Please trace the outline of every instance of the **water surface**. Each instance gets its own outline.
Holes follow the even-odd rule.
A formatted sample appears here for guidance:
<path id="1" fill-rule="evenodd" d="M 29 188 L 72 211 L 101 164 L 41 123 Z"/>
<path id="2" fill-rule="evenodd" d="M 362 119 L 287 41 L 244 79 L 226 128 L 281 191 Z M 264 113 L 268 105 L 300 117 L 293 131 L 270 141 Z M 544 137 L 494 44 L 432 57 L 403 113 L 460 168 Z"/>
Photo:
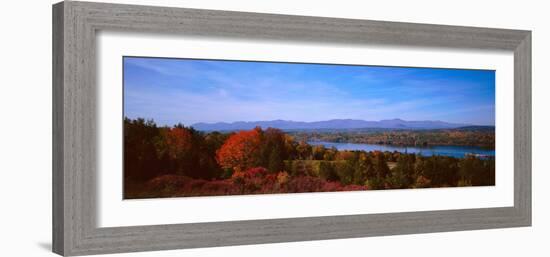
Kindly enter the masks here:
<path id="1" fill-rule="evenodd" d="M 368 144 L 346 143 L 339 143 L 319 141 L 312 141 L 308 144 L 315 145 L 323 145 L 328 148 L 334 147 L 339 150 L 352 150 L 375 151 L 388 151 L 393 152 L 395 151 L 405 153 L 413 153 L 425 156 L 449 156 L 457 158 L 464 158 L 466 154 L 472 154 L 488 156 L 495 156 L 495 150 L 490 150 L 474 146 L 429 146 L 425 147 L 415 146 L 398 146 L 390 145 Z"/>

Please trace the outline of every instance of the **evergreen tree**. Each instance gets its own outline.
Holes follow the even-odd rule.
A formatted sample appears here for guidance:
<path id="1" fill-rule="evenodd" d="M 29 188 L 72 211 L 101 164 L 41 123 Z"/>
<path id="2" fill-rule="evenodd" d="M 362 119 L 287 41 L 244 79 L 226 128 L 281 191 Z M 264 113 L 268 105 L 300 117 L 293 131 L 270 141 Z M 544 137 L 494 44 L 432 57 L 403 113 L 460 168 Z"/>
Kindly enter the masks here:
<path id="1" fill-rule="evenodd" d="M 269 161 L 268 170 L 273 173 L 275 172 L 279 172 L 284 170 L 284 163 L 282 158 L 281 157 L 281 151 L 280 147 L 277 146 L 272 150 L 270 155 L 269 156 Z"/>

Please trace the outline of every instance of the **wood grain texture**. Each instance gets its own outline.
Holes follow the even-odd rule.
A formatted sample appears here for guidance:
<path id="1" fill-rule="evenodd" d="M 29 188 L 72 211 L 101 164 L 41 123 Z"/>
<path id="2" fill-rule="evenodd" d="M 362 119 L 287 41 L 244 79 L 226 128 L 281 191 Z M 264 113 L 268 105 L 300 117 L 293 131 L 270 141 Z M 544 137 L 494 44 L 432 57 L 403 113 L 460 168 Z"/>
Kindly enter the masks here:
<path id="1" fill-rule="evenodd" d="M 52 125 L 53 129 L 52 140 L 53 153 L 52 164 L 52 180 L 53 184 L 52 197 L 52 222 L 53 226 L 52 233 L 53 242 L 52 247 L 53 251 L 59 253 L 63 254 L 63 246 L 66 244 L 64 240 L 64 196 L 63 151 L 64 134 L 63 123 L 63 113 L 64 109 L 63 88 L 64 69 L 63 65 L 64 53 L 64 25 L 63 4 L 60 3 L 53 6 L 52 18 L 53 16 L 52 31 L 53 36 L 52 41 L 52 50 L 53 54 L 52 61 L 53 72 L 52 77 L 52 109 L 53 113 L 52 118 Z"/>
<path id="2" fill-rule="evenodd" d="M 514 152 L 514 204 L 516 209 L 520 212 L 520 216 L 525 219 L 525 223 L 530 225 L 532 216 L 531 197 L 531 154 L 532 149 L 531 126 L 532 122 L 531 109 L 531 54 L 531 33 L 529 32 L 521 43 L 517 47 L 514 52 Z"/>
<path id="3" fill-rule="evenodd" d="M 526 226 L 531 225 L 531 35 L 528 31 L 358 20 L 172 8 L 67 1 L 53 6 L 53 241 L 53 251 L 62 255 L 77 255 L 266 243 L 419 233 Z M 96 227 L 96 202 L 97 125 L 96 112 L 96 56 L 95 37 L 98 30 L 129 32 L 165 33 L 182 35 L 304 42 L 353 44 L 357 45 L 378 44 L 418 47 L 465 48 L 472 49 L 514 51 L 515 121 L 514 207 L 338 216 L 182 224 L 104 228 Z"/>

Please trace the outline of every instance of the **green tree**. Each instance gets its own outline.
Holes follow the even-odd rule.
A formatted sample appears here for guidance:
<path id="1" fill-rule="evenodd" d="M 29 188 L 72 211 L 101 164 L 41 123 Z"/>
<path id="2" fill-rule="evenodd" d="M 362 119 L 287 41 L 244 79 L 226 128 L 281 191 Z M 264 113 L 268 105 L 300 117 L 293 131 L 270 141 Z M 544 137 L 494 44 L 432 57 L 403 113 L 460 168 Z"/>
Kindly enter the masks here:
<path id="1" fill-rule="evenodd" d="M 385 159 L 385 157 L 383 154 L 379 153 L 375 153 L 374 164 L 374 171 L 377 177 L 384 178 L 389 175 L 389 168 Z"/>
<path id="2" fill-rule="evenodd" d="M 310 145 L 303 141 L 301 141 L 296 147 L 297 154 L 299 159 L 306 160 L 311 159 L 312 153 L 312 148 Z"/>
<path id="3" fill-rule="evenodd" d="M 365 185 L 370 189 L 385 189 L 387 182 L 387 178 L 390 173 L 389 167 L 387 165 L 384 154 L 380 152 L 375 152 L 370 155 L 372 159 L 372 165 L 367 165 L 366 174 L 366 180 Z"/>
<path id="4" fill-rule="evenodd" d="M 317 146 L 313 146 L 312 151 L 313 159 L 316 160 L 323 160 L 326 152 L 326 148 L 322 145 L 315 145 Z"/>
<path id="5" fill-rule="evenodd" d="M 330 161 L 336 160 L 335 159 L 338 152 L 338 151 L 334 146 L 329 149 L 326 149 L 324 154 L 323 156 L 323 160 Z"/>
<path id="6" fill-rule="evenodd" d="M 378 177 L 374 176 L 376 177 L 371 177 L 366 180 L 365 185 L 368 189 L 372 190 L 376 190 L 385 189 L 385 182 L 386 184 L 385 178 Z"/>
<path id="7" fill-rule="evenodd" d="M 391 170 L 391 174 L 388 179 L 389 185 L 393 188 L 399 189 L 408 188 L 413 184 L 414 176 L 414 155 L 400 154 L 397 158 L 397 163 L 395 167 Z"/>
<path id="8" fill-rule="evenodd" d="M 362 152 L 358 154 L 358 158 L 355 164 L 355 172 L 353 178 L 353 184 L 360 185 L 364 185 L 368 177 L 369 169 L 372 170 L 372 163 L 370 159 L 366 153 Z"/>
<path id="9" fill-rule="evenodd" d="M 273 173 L 275 172 L 279 172 L 284 170 L 284 163 L 282 158 L 281 157 L 281 151 L 280 146 L 276 146 L 271 152 L 270 156 L 269 157 L 269 161 L 268 170 Z"/>
<path id="10" fill-rule="evenodd" d="M 351 161 L 337 161 L 335 167 L 335 171 L 338 177 L 340 182 L 345 185 L 349 185 L 353 182 L 354 170 L 354 169 L 353 165 Z"/>
<path id="11" fill-rule="evenodd" d="M 338 180 L 338 177 L 335 171 L 334 165 L 331 162 L 327 161 L 321 161 L 319 164 L 319 177 L 325 180 L 331 181 L 335 181 Z"/>

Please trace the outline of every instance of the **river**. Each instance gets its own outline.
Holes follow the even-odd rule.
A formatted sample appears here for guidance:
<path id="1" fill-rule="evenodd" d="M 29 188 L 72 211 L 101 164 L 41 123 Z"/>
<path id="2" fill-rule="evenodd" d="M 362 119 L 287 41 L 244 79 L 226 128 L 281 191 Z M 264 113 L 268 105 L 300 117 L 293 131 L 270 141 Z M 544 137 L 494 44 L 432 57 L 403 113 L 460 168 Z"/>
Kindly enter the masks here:
<path id="1" fill-rule="evenodd" d="M 472 154 L 488 156 L 495 156 L 495 150 L 490 150 L 479 147 L 471 146 L 430 146 L 426 147 L 414 146 L 398 146 L 390 145 L 368 144 L 344 143 L 340 143 L 317 141 L 312 141 L 307 143 L 311 145 L 323 145 L 328 148 L 334 147 L 339 150 L 352 150 L 375 151 L 388 151 L 393 152 L 395 151 L 405 153 L 405 152 L 418 154 L 424 156 L 449 156 L 457 158 L 464 158 L 466 154 Z"/>

